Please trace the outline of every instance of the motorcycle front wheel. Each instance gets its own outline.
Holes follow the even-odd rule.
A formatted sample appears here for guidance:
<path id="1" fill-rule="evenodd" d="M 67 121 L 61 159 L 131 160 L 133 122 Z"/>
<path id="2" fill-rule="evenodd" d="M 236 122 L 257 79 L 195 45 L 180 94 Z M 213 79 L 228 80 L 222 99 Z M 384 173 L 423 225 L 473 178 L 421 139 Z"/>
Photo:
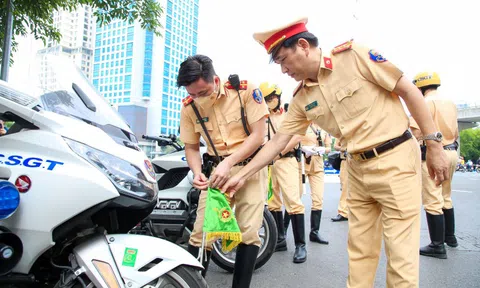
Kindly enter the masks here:
<path id="1" fill-rule="evenodd" d="M 207 288 L 208 286 L 205 280 L 201 275 L 199 271 L 187 266 L 179 266 L 147 284 L 142 287 L 157 288 Z M 59 281 L 54 288 L 66 288 L 80 288 L 85 287 L 77 282 L 73 283 L 69 285 L 61 285 Z M 91 283 L 85 286 L 91 288 L 95 287 Z"/>
<path id="2" fill-rule="evenodd" d="M 273 254 L 275 250 L 276 243 L 278 235 L 277 234 L 277 229 L 274 217 L 266 206 L 264 209 L 264 216 L 262 226 L 259 231 L 260 241 L 261 239 L 261 245 L 258 253 L 255 268 L 256 270 L 266 264 Z M 225 253 L 221 250 L 222 244 L 221 240 L 216 240 L 213 245 L 211 260 L 218 266 L 223 269 L 229 272 L 233 273 L 235 261 L 236 253 L 236 247 L 231 252 Z"/>

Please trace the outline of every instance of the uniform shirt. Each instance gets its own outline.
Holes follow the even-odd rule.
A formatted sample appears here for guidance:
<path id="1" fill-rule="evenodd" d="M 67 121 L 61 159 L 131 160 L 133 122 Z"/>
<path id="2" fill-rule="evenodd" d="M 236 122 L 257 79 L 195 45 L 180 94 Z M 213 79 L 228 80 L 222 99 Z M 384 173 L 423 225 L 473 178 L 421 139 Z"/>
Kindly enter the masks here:
<path id="1" fill-rule="evenodd" d="M 317 138 L 317 132 L 320 132 L 322 141 L 323 143 L 323 147 L 330 147 L 332 142 L 331 139 L 326 132 L 316 125 L 312 123 L 312 125 L 309 125 L 305 134 L 306 135 L 302 137 L 301 144 L 303 146 L 319 146 L 319 144 Z"/>
<path id="2" fill-rule="evenodd" d="M 242 124 L 240 103 L 238 96 L 237 91 L 233 89 L 228 89 L 226 85 L 221 84 L 220 93 L 212 108 L 205 111 L 200 105 L 196 105 L 219 155 L 224 156 L 229 155 L 238 150 L 240 146 L 248 136 L 247 135 Z M 208 148 L 207 151 L 210 156 L 215 154 L 202 127 L 194 112 L 192 107 L 189 105 L 181 108 L 181 120 L 180 138 L 184 143 L 191 144 L 198 144 L 201 136 L 206 140 Z M 259 90 L 249 82 L 245 90 L 240 90 L 240 95 L 245 111 L 247 122 L 247 127 L 251 132 L 250 125 L 265 117 L 269 114 L 267 106 L 262 95 L 258 96 Z M 257 94 L 255 96 L 254 90 Z"/>
<path id="3" fill-rule="evenodd" d="M 283 121 L 285 117 L 285 112 L 281 107 L 279 110 L 274 112 L 270 112 L 269 118 L 273 127 L 273 130 L 269 123 L 267 121 L 268 127 L 268 131 L 266 137 L 267 136 L 268 138 L 268 132 L 270 133 L 270 138 L 274 138 L 273 137 L 280 128 L 281 124 Z"/>
<path id="4" fill-rule="evenodd" d="M 436 127 L 443 135 L 442 145 L 445 146 L 453 143 L 458 137 L 457 107 L 452 101 L 442 96 L 435 90 L 430 92 L 426 94 L 425 99 L 427 105 L 429 109 Z M 410 118 L 410 126 L 415 129 L 420 129 L 418 125 L 413 118 Z"/>
<path id="5" fill-rule="evenodd" d="M 290 103 L 289 111 L 279 133 L 291 135 L 299 134 L 304 135 L 308 126 L 312 121 L 336 138 L 339 138 L 346 142 L 347 150 L 351 153 L 363 151 L 371 148 L 403 134 L 409 127 L 408 118 L 398 96 L 391 92 L 395 87 L 403 72 L 375 52 L 357 44 L 353 43 L 350 49 L 330 56 L 322 55 L 320 61 L 320 67 L 316 81 L 305 80 L 301 83 L 298 91 Z"/>
<path id="6" fill-rule="evenodd" d="M 280 110 L 270 113 L 269 118 L 272 124 L 273 128 L 273 130 L 269 123 L 268 126 L 268 130 L 270 134 L 270 139 L 273 138 L 273 137 L 280 128 L 282 123 L 285 118 L 286 114 L 285 110 L 282 108 L 278 109 Z M 293 148 L 292 150 L 288 152 L 294 151 L 294 149 Z M 268 139 L 268 132 L 267 134 L 267 141 Z"/>

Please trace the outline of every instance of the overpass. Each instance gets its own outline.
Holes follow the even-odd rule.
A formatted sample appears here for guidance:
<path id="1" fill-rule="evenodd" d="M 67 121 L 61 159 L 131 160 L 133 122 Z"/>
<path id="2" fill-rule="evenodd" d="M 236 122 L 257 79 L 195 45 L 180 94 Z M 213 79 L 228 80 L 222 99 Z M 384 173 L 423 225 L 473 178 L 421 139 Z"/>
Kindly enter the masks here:
<path id="1" fill-rule="evenodd" d="M 458 113 L 457 117 L 458 121 L 459 132 L 463 130 L 475 127 L 477 127 L 480 122 L 480 103 L 476 103 L 474 104 L 469 104 L 457 105 L 457 109 Z"/>

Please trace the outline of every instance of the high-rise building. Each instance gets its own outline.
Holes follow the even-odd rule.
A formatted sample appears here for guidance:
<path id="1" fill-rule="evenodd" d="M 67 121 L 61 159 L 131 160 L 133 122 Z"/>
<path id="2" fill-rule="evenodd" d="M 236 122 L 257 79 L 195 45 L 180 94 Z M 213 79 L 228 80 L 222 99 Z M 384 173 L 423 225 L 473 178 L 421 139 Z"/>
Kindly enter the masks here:
<path id="1" fill-rule="evenodd" d="M 165 36 L 165 47 L 163 60 L 164 64 L 162 84 L 161 127 L 160 133 L 165 134 L 177 134 L 179 125 L 181 100 L 188 95 L 185 90 L 176 88 L 176 77 L 181 63 L 186 57 L 196 54 L 197 49 L 199 4 L 199 0 L 185 0 L 177 1 L 167 0 L 166 7 Z"/>
<path id="2" fill-rule="evenodd" d="M 45 46 L 37 51 L 37 58 L 43 66 L 45 62 L 44 56 L 50 54 L 66 56 L 72 60 L 84 73 L 90 80 L 92 77 L 93 69 L 93 39 L 95 32 L 95 18 L 91 7 L 82 5 L 72 12 L 66 11 L 57 11 L 53 13 L 53 24 L 60 32 L 62 36 L 60 42 L 48 39 Z M 53 80 L 48 78 L 48 73 L 44 73 L 45 82 L 54 85 Z"/>
<path id="3" fill-rule="evenodd" d="M 152 135 L 177 133 L 180 117 L 181 99 L 186 96 L 185 92 L 176 88 L 176 75 L 180 64 L 187 56 L 195 54 L 197 49 L 198 13 L 198 0 L 161 0 L 161 4 L 164 9 L 162 20 L 163 28 L 162 37 L 158 37 L 152 32 L 143 30 L 138 22 L 129 23 L 117 20 L 103 27 L 97 26 L 95 41 L 93 75 L 93 84 L 104 97 L 112 104 L 118 107 L 118 111 L 125 118 L 140 141 L 142 134 Z"/>

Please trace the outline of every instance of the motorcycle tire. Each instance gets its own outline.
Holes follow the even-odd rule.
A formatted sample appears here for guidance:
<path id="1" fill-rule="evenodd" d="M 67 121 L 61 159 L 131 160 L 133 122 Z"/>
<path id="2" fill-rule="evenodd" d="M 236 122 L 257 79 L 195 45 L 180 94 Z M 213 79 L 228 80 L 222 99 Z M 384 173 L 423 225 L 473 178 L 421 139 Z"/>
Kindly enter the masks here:
<path id="1" fill-rule="evenodd" d="M 275 220 L 273 216 L 266 206 L 264 209 L 264 216 L 262 228 L 264 228 L 265 239 L 263 241 L 258 254 L 255 269 L 259 268 L 266 264 L 273 254 L 275 250 L 277 238 L 278 237 L 276 225 Z M 231 273 L 233 273 L 235 261 L 236 248 L 226 254 L 222 252 L 221 247 L 221 240 L 217 240 L 213 245 L 211 260 L 218 266 L 223 269 Z M 263 238 L 261 234 L 261 240 Z"/>
<path id="2" fill-rule="evenodd" d="M 147 284 L 157 288 L 157 284 L 164 284 L 160 287 L 192 288 L 207 288 L 208 286 L 205 279 L 201 276 L 200 271 L 188 266 L 179 266 Z M 69 285 L 61 286 L 59 281 L 54 288 L 66 288 L 80 288 L 83 286 L 76 282 Z"/>

